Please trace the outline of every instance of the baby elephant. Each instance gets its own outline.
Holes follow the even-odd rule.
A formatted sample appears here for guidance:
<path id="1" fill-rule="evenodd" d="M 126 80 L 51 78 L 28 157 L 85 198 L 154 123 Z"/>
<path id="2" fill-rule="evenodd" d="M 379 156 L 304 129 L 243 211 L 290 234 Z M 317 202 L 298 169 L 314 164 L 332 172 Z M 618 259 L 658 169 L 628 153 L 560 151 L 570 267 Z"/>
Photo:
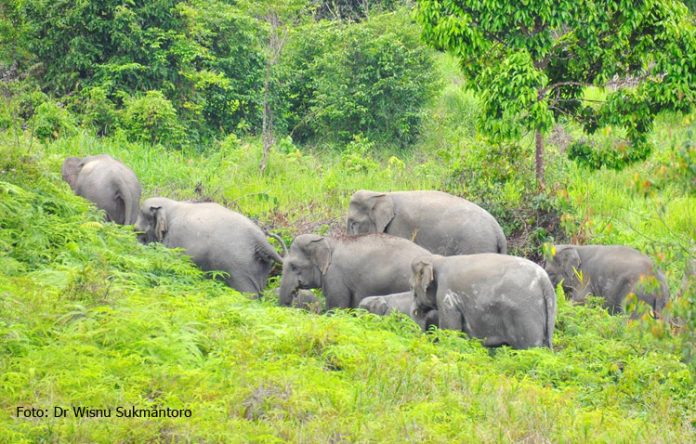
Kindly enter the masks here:
<path id="1" fill-rule="evenodd" d="M 134 224 L 137 218 L 141 192 L 141 187 L 135 174 L 130 168 L 106 154 L 102 154 L 83 158 L 70 157 L 65 160 L 62 166 L 62 176 L 76 194 L 87 199 L 106 212 L 107 220 L 124 225 Z"/>
<path id="2" fill-rule="evenodd" d="M 230 274 L 224 279 L 229 286 L 239 291 L 260 294 L 266 285 L 267 279 L 274 262 L 282 262 L 282 259 L 268 242 L 263 231 L 245 216 L 214 203 L 198 203 L 180 202 L 165 198 L 158 197 L 147 199 L 143 204 L 136 225 L 136 230 L 140 232 L 139 239 L 142 243 L 163 242 L 167 247 L 184 248 L 195 264 L 205 271 L 219 270 Z"/>
<path id="3" fill-rule="evenodd" d="M 383 235 L 374 235 L 338 238 L 332 238 L 309 234 L 296 236 L 283 263 L 283 273 L 280 286 L 279 301 L 281 305 L 289 306 L 296 291 L 300 289 L 321 288 L 326 298 L 326 309 L 339 308 L 356 308 L 363 298 L 377 294 L 387 294 L 409 290 L 410 264 L 413 259 L 429 252 L 406 239 Z"/>
<path id="4" fill-rule="evenodd" d="M 410 191 L 385 193 L 361 190 L 354 193 L 351 198 L 347 220 L 347 232 L 352 235 L 372 233 L 383 233 L 408 239 L 425 248 L 432 253 L 448 256 L 464 254 L 487 253 L 507 253 L 507 242 L 501 227 L 492 215 L 477 205 L 462 198 L 438 191 Z"/>
<path id="5" fill-rule="evenodd" d="M 604 298 L 606 307 L 610 313 L 624 313 L 627 296 L 632 293 L 636 295 L 638 300 L 647 303 L 651 308 L 654 315 L 659 315 L 669 298 L 669 290 L 664 276 L 654 265 L 649 257 L 632 248 L 621 246 L 613 246 L 591 245 L 587 246 L 567 245 L 555 245 L 555 255 L 548 259 L 545 267 L 554 285 L 563 282 L 564 289 L 573 301 L 581 302 L 590 294 Z"/>
<path id="6" fill-rule="evenodd" d="M 418 258 L 412 262 L 412 282 L 416 305 L 415 316 L 422 317 L 432 309 L 438 309 L 439 328 L 462 331 L 473 337 L 480 338 L 487 347 L 506 345 L 519 349 L 542 346 L 552 347 L 552 340 L 556 310 L 556 297 L 554 289 L 545 271 L 531 261 L 517 257 L 494 254 L 477 254 L 447 257 L 435 255 Z"/>
<path id="7" fill-rule="evenodd" d="M 381 296 L 370 296 L 364 299 L 360 302 L 359 307 L 377 315 L 385 316 L 393 312 L 400 312 L 405 314 L 412 318 L 426 332 L 431 325 L 438 326 L 438 314 L 437 310 L 431 310 L 423 316 L 415 316 L 414 313 L 415 308 L 413 291 L 406 292 L 398 293 Z"/>

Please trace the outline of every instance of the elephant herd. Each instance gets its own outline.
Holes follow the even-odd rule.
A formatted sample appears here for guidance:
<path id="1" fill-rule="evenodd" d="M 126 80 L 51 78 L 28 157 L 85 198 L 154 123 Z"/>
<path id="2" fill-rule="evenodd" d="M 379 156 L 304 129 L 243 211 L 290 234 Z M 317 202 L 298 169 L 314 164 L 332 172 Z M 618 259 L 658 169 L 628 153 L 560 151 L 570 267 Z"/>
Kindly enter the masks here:
<path id="1" fill-rule="evenodd" d="M 161 197 L 148 198 L 140 205 L 141 188 L 133 171 L 107 154 L 81 158 L 69 157 L 63 164 L 62 175 L 74 191 L 105 211 L 108 221 L 134 226 L 141 243 L 160 242 L 171 248 L 183 248 L 197 266 L 206 271 L 223 271 L 227 285 L 242 292 L 262 294 L 274 263 L 282 263 L 282 274 L 278 296 L 281 305 L 307 305 L 315 301 L 307 289 L 321 288 L 326 300 L 326 308 L 362 308 L 381 316 L 396 311 L 407 314 L 426 331 L 431 325 L 464 332 L 491 347 L 506 345 L 516 348 L 552 346 L 556 306 L 555 285 L 561 284 L 573 301 L 582 302 L 589 294 L 604 298 L 606 307 L 613 313 L 623 312 L 630 296 L 649 305 L 654 315 L 658 317 L 669 296 L 665 277 L 647 256 L 630 247 L 591 245 L 559 245 L 552 247 L 544 268 L 524 258 L 507 255 L 507 241 L 499 224 L 490 213 L 468 200 L 438 191 L 377 192 L 361 190 L 351 196 L 346 222 L 346 235 L 335 237 L 306 234 L 298 235 L 282 258 L 270 244 L 263 230 L 245 216 L 214 203 L 181 202 Z"/>

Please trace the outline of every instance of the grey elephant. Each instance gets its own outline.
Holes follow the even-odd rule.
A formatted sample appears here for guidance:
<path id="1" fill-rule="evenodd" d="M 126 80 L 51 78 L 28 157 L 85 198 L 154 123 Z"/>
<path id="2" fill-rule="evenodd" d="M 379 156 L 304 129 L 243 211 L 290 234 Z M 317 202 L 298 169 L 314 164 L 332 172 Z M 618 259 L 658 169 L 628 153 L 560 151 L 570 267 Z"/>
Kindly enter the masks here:
<path id="1" fill-rule="evenodd" d="M 319 314 L 322 312 L 322 302 L 309 290 L 301 289 L 296 292 L 292 298 L 290 305 L 291 307 L 300 309 Z M 276 288 L 274 291 L 277 297 L 280 295 L 280 288 Z"/>
<path id="2" fill-rule="evenodd" d="M 610 313 L 624 313 L 627 296 L 632 293 L 636 295 L 638 300 L 647 303 L 651 308 L 654 315 L 659 315 L 669 298 L 669 290 L 664 276 L 655 266 L 649 257 L 630 247 L 595 245 L 582 246 L 574 245 L 555 245 L 545 267 L 554 285 L 561 283 L 574 302 L 583 302 L 589 294 L 604 298 L 605 306 Z"/>
<path id="3" fill-rule="evenodd" d="M 135 224 L 138 214 L 141 192 L 141 187 L 135 173 L 129 168 L 119 161 L 105 154 L 80 158 L 71 156 L 65 160 L 62 166 L 62 176 L 76 194 L 87 199 L 106 212 L 107 220 L 120 224 L 127 225 Z"/>
<path id="4" fill-rule="evenodd" d="M 283 272 L 280 286 L 279 301 L 281 305 L 290 306 L 294 294 L 299 289 L 321 288 L 326 298 L 326 309 L 339 308 L 356 308 L 362 299 L 370 295 L 387 294 L 409 290 L 410 264 L 413 258 L 427 254 L 427 250 L 405 239 L 384 235 L 373 235 L 354 237 L 332 238 L 311 234 L 296 236 L 283 263 Z"/>
<path id="5" fill-rule="evenodd" d="M 182 202 L 160 197 L 147 199 L 142 205 L 135 229 L 140 232 L 139 239 L 142 243 L 160 242 L 168 247 L 185 249 L 186 254 L 190 256 L 195 264 L 205 271 L 217 270 L 226 272 L 225 282 L 231 287 L 240 291 L 260 294 L 266 285 L 268 276 L 275 261 L 281 263 L 283 259 L 268 242 L 263 231 L 247 217 L 215 203 L 198 203 Z"/>
<path id="6" fill-rule="evenodd" d="M 506 345 L 519 349 L 542 346 L 552 347 L 552 340 L 556 311 L 556 295 L 547 273 L 539 266 L 526 259 L 498 254 L 477 254 L 445 257 L 437 255 L 416 258 L 412 264 L 412 283 L 416 306 L 413 315 L 423 318 L 431 309 L 437 309 L 439 328 L 462 331 L 473 337 L 483 339 L 483 344 L 488 347 Z"/>
<path id="7" fill-rule="evenodd" d="M 407 291 L 388 295 L 372 296 L 366 297 L 360 302 L 358 307 L 377 315 L 384 316 L 394 312 L 400 312 L 406 314 L 419 324 L 419 325 L 425 332 L 433 325 L 438 327 L 438 314 L 437 310 L 429 310 L 424 316 L 414 316 L 415 307 L 414 300 L 414 295 L 412 291 Z"/>
<path id="8" fill-rule="evenodd" d="M 347 232 L 352 235 L 371 233 L 384 233 L 408 239 L 434 253 L 448 256 L 463 254 L 486 253 L 484 252 L 507 254 L 507 242 L 501 227 L 492 215 L 477 205 L 464 199 L 443 192 L 433 191 L 379 192 L 360 190 L 353 194 L 350 202 L 347 220 Z"/>

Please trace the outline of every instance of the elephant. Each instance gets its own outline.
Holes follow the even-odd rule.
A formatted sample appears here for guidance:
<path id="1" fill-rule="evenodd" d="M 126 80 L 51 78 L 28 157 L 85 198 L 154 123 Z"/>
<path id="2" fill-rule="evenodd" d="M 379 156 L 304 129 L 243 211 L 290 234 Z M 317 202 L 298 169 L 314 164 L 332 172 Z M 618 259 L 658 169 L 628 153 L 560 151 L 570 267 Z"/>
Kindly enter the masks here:
<path id="1" fill-rule="evenodd" d="M 333 238 L 310 234 L 303 234 L 295 238 L 283 263 L 283 270 L 280 287 L 279 299 L 280 305 L 289 306 L 297 289 L 321 288 L 326 298 L 326 309 L 341 308 L 356 308 L 362 299 L 371 295 L 389 294 L 409 290 L 410 265 L 412 258 L 429 253 L 425 249 L 405 239 L 381 234 Z"/>
<path id="2" fill-rule="evenodd" d="M 366 310 L 374 314 L 384 316 L 394 312 L 400 312 L 405 314 L 412 318 L 425 332 L 433 325 L 438 326 L 438 314 L 437 310 L 431 310 L 427 312 L 425 316 L 416 317 L 413 313 L 415 308 L 414 301 L 414 296 L 412 291 L 376 296 L 368 296 L 361 301 L 358 307 Z"/>
<path id="3" fill-rule="evenodd" d="M 309 290 L 299 290 L 292 300 L 291 307 L 297 308 L 308 311 L 314 313 L 320 313 L 322 305 L 320 300 Z"/>
<path id="4" fill-rule="evenodd" d="M 247 217 L 215 203 L 200 203 L 182 202 L 155 196 L 144 201 L 135 228 L 139 233 L 138 238 L 142 243 L 160 242 L 171 248 L 183 248 L 197 266 L 206 271 L 220 270 L 229 274 L 224 278 L 227 285 L 239 291 L 260 294 L 265 287 L 273 264 L 282 262 L 282 258 L 268 242 L 263 231 Z"/>
<path id="5" fill-rule="evenodd" d="M 630 247 L 615 245 L 555 245 L 552 250 L 554 254 L 547 258 L 545 268 L 555 286 L 561 283 L 564 289 L 574 302 L 582 303 L 589 294 L 604 298 L 604 306 L 613 314 L 625 312 L 625 305 L 628 294 L 634 293 L 638 300 L 645 302 L 651 307 L 654 316 L 659 316 L 669 298 L 669 290 L 664 275 L 654 265 L 649 257 Z M 635 309 L 631 316 L 637 316 Z"/>
<path id="6" fill-rule="evenodd" d="M 322 310 L 322 304 L 320 300 L 309 290 L 300 289 L 296 292 L 292 298 L 290 305 L 291 307 L 300 309 L 319 314 Z M 276 288 L 274 291 L 277 297 L 280 295 L 280 288 Z"/>
<path id="7" fill-rule="evenodd" d="M 123 225 L 131 225 L 135 223 L 138 215 L 141 191 L 141 186 L 134 172 L 129 168 L 119 161 L 106 154 L 101 154 L 82 158 L 70 157 L 65 160 L 62 166 L 62 177 L 76 194 L 87 199 L 106 212 L 107 220 Z"/>
<path id="8" fill-rule="evenodd" d="M 412 263 L 412 286 L 415 302 L 414 316 L 422 318 L 432 309 L 438 310 L 438 328 L 462 331 L 473 337 L 481 339 L 486 347 L 495 347 L 506 345 L 518 349 L 545 346 L 551 348 L 556 311 L 556 294 L 547 273 L 538 265 L 524 258 L 497 254 L 484 254 L 449 256 L 433 255 L 416 258 Z"/>
<path id="9" fill-rule="evenodd" d="M 347 218 L 347 232 L 351 235 L 371 233 L 384 233 L 408 239 L 425 248 L 432 253 L 448 256 L 464 254 L 487 253 L 507 254 L 507 241 L 501 227 L 492 215 L 482 208 L 462 198 L 438 191 L 377 192 L 364 190 L 359 190 L 352 195 Z"/>

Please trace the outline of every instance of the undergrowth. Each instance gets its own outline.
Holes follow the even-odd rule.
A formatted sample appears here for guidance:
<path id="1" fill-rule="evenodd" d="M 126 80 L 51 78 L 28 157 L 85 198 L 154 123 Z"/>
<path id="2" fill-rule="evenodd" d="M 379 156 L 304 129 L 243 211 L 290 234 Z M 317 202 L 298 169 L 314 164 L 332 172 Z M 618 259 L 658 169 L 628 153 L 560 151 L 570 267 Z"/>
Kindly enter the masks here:
<path id="1" fill-rule="evenodd" d="M 138 244 L 129 228 L 102 222 L 102 215 L 72 193 L 59 176 L 60 161 L 66 153 L 109 152 L 131 164 L 142 179 L 146 195 L 164 194 L 179 198 L 214 196 L 262 220 L 295 232 L 314 223 L 339 219 L 352 188 L 431 187 L 428 176 L 414 176 L 412 168 L 424 168 L 422 162 L 408 168 L 389 158 L 375 158 L 376 168 L 343 174 L 341 159 L 306 153 L 274 153 L 266 177 L 255 172 L 257 145 L 244 142 L 212 154 L 165 152 L 163 148 L 122 145 L 82 134 L 50 145 L 17 146 L 5 139 L 0 150 L 0 338 L 0 435 L 10 442 L 167 442 L 171 441 L 280 442 L 487 442 L 514 441 L 691 442 L 694 438 L 694 374 L 682 357 L 685 336 L 673 336 L 664 321 L 627 321 L 625 317 L 609 316 L 596 300 L 585 306 L 572 306 L 560 295 L 553 350 L 489 350 L 455 332 L 420 333 L 414 323 L 399 314 L 383 318 L 350 310 L 320 316 L 277 306 L 269 290 L 264 300 L 250 300 L 206 277 L 177 251 Z M 17 405 L 48 408 L 75 405 L 99 408 L 122 406 L 190 408 L 194 416 L 180 419 L 66 418 L 28 419 L 15 417 Z"/>

